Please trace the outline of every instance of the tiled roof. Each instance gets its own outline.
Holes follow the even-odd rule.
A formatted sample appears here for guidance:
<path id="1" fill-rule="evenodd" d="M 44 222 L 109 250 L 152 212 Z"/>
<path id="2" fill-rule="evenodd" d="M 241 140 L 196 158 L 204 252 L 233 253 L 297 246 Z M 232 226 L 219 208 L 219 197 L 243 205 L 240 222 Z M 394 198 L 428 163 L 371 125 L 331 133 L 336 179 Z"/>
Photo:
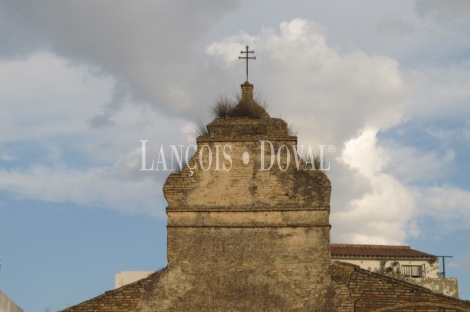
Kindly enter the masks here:
<path id="1" fill-rule="evenodd" d="M 346 244 L 331 244 L 331 254 L 332 258 L 346 258 L 344 257 L 353 258 L 408 258 L 431 259 L 437 259 L 436 256 L 413 249 L 409 246 L 378 245 L 368 245 Z"/>
<path id="2" fill-rule="evenodd" d="M 113 311 L 128 312 L 140 311 L 139 307 L 148 289 L 156 283 L 166 268 L 165 268 L 152 274 L 147 277 L 113 290 L 107 291 L 103 294 L 78 304 L 60 311 L 58 312 L 109 312 Z"/>
<path id="3" fill-rule="evenodd" d="M 332 285 L 344 290 L 334 292 L 336 302 L 340 301 L 341 305 L 336 311 L 351 311 L 353 306 L 355 311 L 466 311 L 470 311 L 470 302 L 438 293 L 434 293 L 432 290 L 386 275 L 370 272 L 355 265 L 338 261 L 334 261 L 330 268 Z M 391 246 L 394 247 L 404 247 L 402 246 Z"/>

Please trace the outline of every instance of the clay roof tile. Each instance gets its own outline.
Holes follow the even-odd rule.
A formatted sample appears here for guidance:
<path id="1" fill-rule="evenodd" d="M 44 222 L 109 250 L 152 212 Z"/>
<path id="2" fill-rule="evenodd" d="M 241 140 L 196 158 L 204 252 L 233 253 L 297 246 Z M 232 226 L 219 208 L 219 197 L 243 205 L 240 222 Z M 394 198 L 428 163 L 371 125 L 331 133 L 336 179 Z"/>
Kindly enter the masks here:
<path id="1" fill-rule="evenodd" d="M 348 244 L 331 244 L 331 254 L 332 258 L 346 258 L 344 257 L 353 258 L 409 258 L 430 259 L 434 260 L 438 258 L 431 254 L 426 253 L 413 249 L 409 246 L 383 245 L 370 245 Z"/>

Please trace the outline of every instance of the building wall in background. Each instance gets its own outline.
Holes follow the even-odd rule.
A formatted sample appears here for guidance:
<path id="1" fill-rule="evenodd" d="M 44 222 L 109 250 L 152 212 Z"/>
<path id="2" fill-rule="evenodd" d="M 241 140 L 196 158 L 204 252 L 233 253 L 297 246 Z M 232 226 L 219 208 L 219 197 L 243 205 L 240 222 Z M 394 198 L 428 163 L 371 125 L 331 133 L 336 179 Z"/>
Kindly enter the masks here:
<path id="1" fill-rule="evenodd" d="M 133 283 L 139 280 L 147 277 L 151 274 L 155 272 L 156 271 L 121 271 L 115 275 L 115 289 L 131 283 Z"/>
<path id="2" fill-rule="evenodd" d="M 0 290 L 0 312 L 23 312 L 23 310 L 19 307 L 10 299 L 2 292 Z"/>

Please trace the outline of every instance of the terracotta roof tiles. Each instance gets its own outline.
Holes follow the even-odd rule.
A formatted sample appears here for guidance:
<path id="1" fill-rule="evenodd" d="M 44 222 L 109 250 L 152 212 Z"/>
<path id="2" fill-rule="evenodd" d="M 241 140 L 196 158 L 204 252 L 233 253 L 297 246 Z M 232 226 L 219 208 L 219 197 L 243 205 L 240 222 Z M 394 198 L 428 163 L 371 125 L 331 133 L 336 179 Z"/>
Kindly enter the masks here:
<path id="1" fill-rule="evenodd" d="M 433 259 L 433 260 L 438 258 L 436 256 L 413 249 L 409 246 L 378 245 L 368 245 L 346 244 L 331 244 L 331 254 L 332 258 L 343 258 L 347 257 L 368 258 L 406 258 Z"/>

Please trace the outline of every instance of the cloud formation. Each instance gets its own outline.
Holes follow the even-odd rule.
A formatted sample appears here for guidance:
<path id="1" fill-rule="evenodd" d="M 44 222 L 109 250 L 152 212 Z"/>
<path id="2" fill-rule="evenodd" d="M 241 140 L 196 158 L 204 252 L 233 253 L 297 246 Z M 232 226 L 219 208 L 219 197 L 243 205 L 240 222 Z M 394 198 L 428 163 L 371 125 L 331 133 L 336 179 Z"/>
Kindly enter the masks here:
<path id="1" fill-rule="evenodd" d="M 443 178 L 440 169 L 452 163 L 456 156 L 454 149 L 449 149 L 444 154 L 396 143 L 395 138 L 379 139 L 380 134 L 396 129 L 422 114 L 424 105 L 429 106 L 428 120 L 445 111 L 441 101 L 450 99 L 455 110 L 447 114 L 466 113 L 468 109 L 464 104 L 470 96 L 463 83 L 470 72 L 467 66 L 452 66 L 424 71 L 403 69 L 397 60 L 385 55 L 367 53 L 359 49 L 340 49 L 329 45 L 326 27 L 311 20 L 297 19 L 281 23 L 278 28 L 266 27 L 252 34 L 242 31 L 209 44 L 204 36 L 223 15 L 237 8 L 238 4 L 215 4 L 208 12 L 188 3 L 176 13 L 176 6 L 163 1 L 157 6 L 128 8 L 123 2 L 116 2 L 111 15 L 108 11 L 109 6 L 101 4 L 91 11 L 88 2 L 58 4 L 48 0 L 27 8 L 25 1 L 3 3 L 3 12 L 14 12 L 28 22 L 20 28 L 12 14 L 0 22 L 18 32 L 15 36 L 2 34 L 16 51 L 0 50 L 5 60 L 2 64 L 2 109 L 7 122 L 2 123 L 2 159 L 7 166 L 0 173 L 2 189 L 26 198 L 113 207 L 125 211 L 134 211 L 131 202 L 140 198 L 123 191 L 110 195 L 105 190 L 106 186 L 143 195 L 151 188 L 159 190 L 165 178 L 163 174 L 141 176 L 138 160 L 139 140 L 149 138 L 153 155 L 160 144 L 188 144 L 193 139 L 189 115 L 197 115 L 218 93 L 233 87 L 227 85 L 244 76 L 244 68 L 238 60 L 239 51 L 248 43 L 259 57 L 252 65 L 255 87 L 273 106 L 271 116 L 282 116 L 298 129 L 300 144 L 336 146 L 336 152 L 327 156 L 332 164 L 331 178 L 334 186 L 332 204 L 333 238 L 340 241 L 390 243 L 401 243 L 420 232 L 415 220 L 421 215 L 437 215 L 420 208 L 430 204 L 422 198 L 433 198 L 449 188 L 460 199 L 468 195 L 467 189 L 437 184 L 433 189 L 413 185 L 434 178 Z M 9 144 L 28 144 L 35 140 L 45 152 L 18 168 L 12 161 L 23 158 Z M 382 31 L 420 32 L 426 27 L 416 21 L 431 14 L 422 8 L 422 15 L 402 23 L 382 23 Z M 62 180 L 75 185 L 74 194 L 60 187 L 46 188 L 38 182 L 48 178 L 52 187 Z M 151 201 L 144 201 L 138 210 L 153 213 Z M 464 200 L 457 200 L 456 214 L 463 215 Z M 98 198 L 96 190 L 102 190 L 105 196 Z M 55 5 L 55 12 L 49 13 L 49 5 Z M 444 132 L 431 128 L 434 135 Z M 19 88 L 29 88 L 27 94 Z M 41 48 L 49 52 L 35 52 Z M 197 76 L 207 77 L 202 82 Z M 76 175 L 74 184 L 69 180 Z"/>
<path id="2" fill-rule="evenodd" d="M 264 56 L 252 64 L 267 86 L 263 90 L 275 103 L 274 112 L 294 122 L 299 131 L 301 144 L 334 145 L 339 148 L 336 153 L 328 156 L 332 163 L 331 177 L 334 186 L 332 204 L 333 239 L 342 241 L 386 243 L 403 242 L 407 235 L 405 228 L 413 215 L 415 201 L 407 188 L 391 175 L 383 172 L 388 159 L 386 152 L 377 146 L 377 134 L 403 122 L 409 98 L 409 90 L 403 80 L 397 61 L 381 55 L 368 55 L 361 51 L 342 53 L 327 45 L 324 27 L 314 22 L 298 18 L 281 24 L 279 30 L 265 28 L 257 35 L 240 34 L 212 44 L 207 49 L 207 53 L 216 57 L 221 61 L 219 65 L 232 69 L 236 64 L 236 53 L 248 41 L 258 54 Z"/>
<path id="3" fill-rule="evenodd" d="M 147 102 L 155 108 L 170 113 L 188 113 L 192 104 L 191 91 L 198 68 L 194 66 L 201 57 L 197 52 L 209 29 L 228 12 L 238 8 L 240 1 L 223 2 L 211 0 L 199 2 L 173 1 L 144 1 L 135 5 L 123 0 L 94 2 L 89 0 L 74 2 L 49 0 L 33 2 L 20 0 L 0 2 L 0 36 L 6 41 L 0 48 L 0 55 L 7 58 L 25 57 L 39 50 L 46 50 L 74 62 L 83 63 L 114 78 L 120 88 L 115 90 L 115 102 L 111 102 L 101 119 L 110 118 L 113 110 L 119 110 L 121 89 L 125 88 L 130 96 L 140 101 Z"/>
<path id="4" fill-rule="evenodd" d="M 244 44 L 248 41 L 260 57 L 251 65 L 257 70 L 256 79 L 263 81 L 261 88 L 274 105 L 273 113 L 294 119 L 300 133 L 308 134 L 309 139 L 319 142 L 320 138 L 328 143 L 343 142 L 354 135 L 364 127 L 374 127 L 385 130 L 397 124 L 402 120 L 405 110 L 408 90 L 401 77 L 397 61 L 383 56 L 371 55 L 358 51 L 342 54 L 327 45 L 323 28 L 315 22 L 299 19 L 288 22 L 282 22 L 278 33 L 275 29 L 265 28 L 257 35 L 240 34 L 212 44 L 207 49 L 208 54 L 212 55 L 223 61 L 220 65 L 226 66 L 227 71 L 239 66 L 237 57 Z"/>
<path id="5" fill-rule="evenodd" d="M 415 214 L 415 201 L 413 192 L 392 175 L 382 172 L 389 159 L 387 151 L 377 146 L 377 129 L 366 129 L 357 137 L 347 142 L 340 159 L 346 166 L 362 175 L 370 184 L 370 190 L 363 193 L 353 193 L 346 205 L 332 214 L 332 223 L 340 229 L 336 237 L 340 241 L 352 241 L 358 243 L 393 244 L 402 244 L 408 235 L 418 235 L 418 229 L 411 221 Z"/>
<path id="6" fill-rule="evenodd" d="M 250 64 L 250 81 L 271 106 L 270 115 L 283 118 L 298 130 L 300 144 L 335 146 L 337 151 L 326 155 L 332 170 L 328 173 L 333 185 L 331 208 L 332 241 L 346 243 L 410 243 L 424 251 L 454 255 L 461 268 L 468 265 L 464 250 L 469 230 L 470 158 L 470 94 L 468 86 L 470 79 L 470 3 L 466 0 L 414 0 L 343 2 L 261 0 L 251 1 L 166 1 L 87 0 L 73 1 L 49 0 L 0 0 L 0 204 L 5 221 L 13 214 L 23 221 L 22 199 L 33 207 L 48 207 L 40 202 L 70 203 L 79 207 L 97 207 L 127 213 L 141 213 L 163 217 L 166 204 L 160 190 L 168 172 L 140 172 L 140 139 L 148 140 L 148 157 L 154 159 L 160 145 L 194 143 L 194 119 L 198 116 L 208 123 L 207 108 L 218 96 L 236 93 L 246 74 L 243 62 L 238 60 L 239 52 L 247 43 L 256 51 L 257 60 Z M 49 288 L 49 293 L 37 293 L 38 301 L 17 293 L 28 311 L 57 301 L 57 289 Z M 13 262 L 20 275 L 11 282 L 10 291 L 20 288 L 35 276 L 21 273 L 31 257 L 18 254 Z M 60 297 L 57 308 L 87 299 L 82 292 L 90 283 L 84 282 Z M 128 264 L 115 257 L 114 251 L 94 246 L 95 237 L 86 236 L 88 241 L 76 245 L 92 246 L 108 254 L 113 264 L 129 269 Z M 31 236 L 25 223 L 8 222 L 2 227 L 7 233 L 20 231 L 25 238 Z M 30 253 L 31 240 L 13 241 L 10 256 L 19 251 Z M 54 245 L 43 254 L 44 259 L 61 258 L 63 250 Z M 465 270 L 458 271 L 462 298 L 468 297 Z M 51 237 L 42 232 L 32 235 L 48 244 Z M 108 278 L 94 284 L 102 293 L 107 287 Z M 126 236 L 132 242 L 141 241 L 140 233 Z M 45 271 L 56 272 L 55 267 L 43 261 Z M 45 214 L 38 224 L 48 224 L 50 215 Z M 94 216 L 102 219 L 103 212 L 88 210 Z M 165 236 L 165 227 L 158 227 L 158 235 Z M 52 278 L 51 285 L 63 285 Z M 427 245 L 432 236 L 440 238 Z M 70 262 L 75 268 L 83 263 Z"/>
<path id="7" fill-rule="evenodd" d="M 157 172 L 149 174 L 140 173 L 141 163 L 141 139 L 149 140 L 149 152 L 154 154 L 161 144 L 187 144 L 188 122 L 177 118 L 169 120 L 158 114 L 148 106 L 127 101 L 123 102 L 120 110 L 112 116 L 113 127 L 96 129 L 90 125 L 90 121 L 113 96 L 114 79 L 105 75 L 95 75 L 92 68 L 84 66 L 73 66 L 64 59 L 47 52 L 39 52 L 26 59 L 0 63 L 0 97 L 2 121 L 0 125 L 0 150 L 1 154 L 0 189 L 22 199 L 72 203 L 80 205 L 103 207 L 125 212 L 142 212 L 161 216 L 165 206 L 161 191 L 167 173 Z"/>

